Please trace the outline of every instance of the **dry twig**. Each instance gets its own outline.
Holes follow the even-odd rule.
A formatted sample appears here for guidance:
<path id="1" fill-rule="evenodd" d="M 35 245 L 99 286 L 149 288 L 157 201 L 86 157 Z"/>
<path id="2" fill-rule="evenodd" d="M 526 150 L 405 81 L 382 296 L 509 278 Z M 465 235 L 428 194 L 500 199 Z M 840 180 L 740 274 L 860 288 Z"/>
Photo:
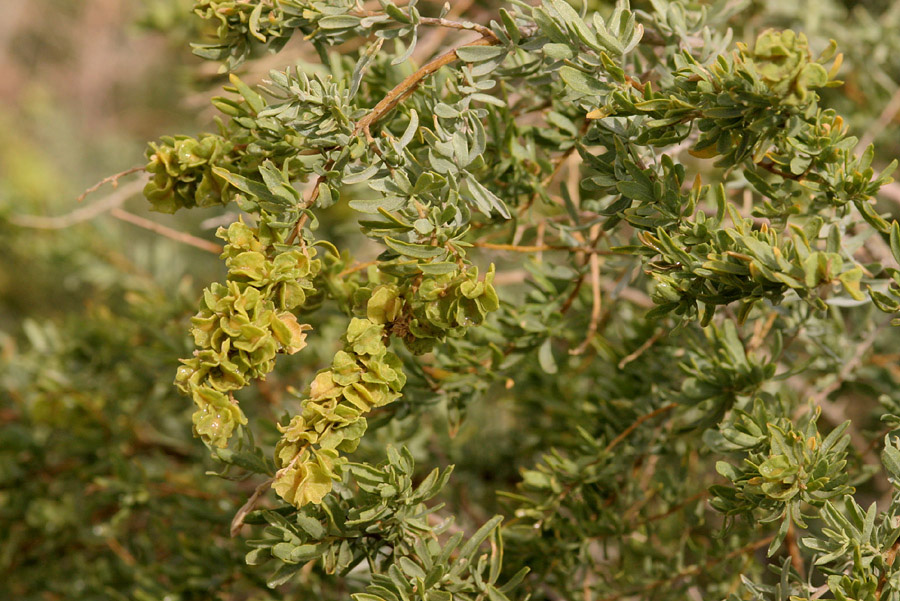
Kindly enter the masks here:
<path id="1" fill-rule="evenodd" d="M 239 533 L 248 514 L 253 511 L 264 493 L 268 491 L 274 481 L 274 478 L 270 478 L 259 484 L 245 503 L 238 511 L 235 515 L 231 523 L 230 530 L 231 537 L 236 537 Z"/>
<path id="2" fill-rule="evenodd" d="M 112 183 L 113 187 L 117 187 L 119 179 L 130 174 L 145 170 L 145 166 L 141 165 L 130 168 L 118 173 L 105 177 L 97 183 L 86 190 L 79 196 L 75 200 L 80 203 L 87 196 L 107 183 Z"/>
<path id="3" fill-rule="evenodd" d="M 110 211 L 110 215 L 120 220 L 153 232 L 181 243 L 192 246 L 211 253 L 220 254 L 223 249 L 221 245 L 163 225 L 118 208 L 114 208 Z"/>
<path id="4" fill-rule="evenodd" d="M 94 218 L 120 205 L 142 189 L 145 184 L 145 180 L 141 179 L 136 181 L 123 185 L 107 196 L 93 203 L 79 208 L 63 215 L 55 216 L 23 215 L 14 215 L 9 218 L 10 223 L 22 227 L 52 230 L 63 229 Z"/>

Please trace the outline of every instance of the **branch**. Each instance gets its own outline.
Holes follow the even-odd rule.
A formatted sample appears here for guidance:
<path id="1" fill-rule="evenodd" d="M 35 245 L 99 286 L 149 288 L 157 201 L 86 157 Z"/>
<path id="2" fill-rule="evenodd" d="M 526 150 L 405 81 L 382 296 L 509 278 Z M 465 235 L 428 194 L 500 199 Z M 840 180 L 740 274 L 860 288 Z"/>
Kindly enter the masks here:
<path id="1" fill-rule="evenodd" d="M 771 162 L 760 162 L 755 164 L 759 167 L 783 178 L 795 181 L 803 181 L 803 174 L 797 175 L 783 171 L 775 166 L 775 164 Z"/>
<path id="2" fill-rule="evenodd" d="M 368 133 L 371 126 L 385 115 L 418 87 L 423 80 L 443 67 L 458 60 L 457 48 L 446 53 L 431 61 L 406 78 L 394 88 L 367 114 L 358 122 L 354 130 L 354 134 Z M 491 32 L 490 37 L 486 36 L 460 47 L 479 46 L 490 46 L 499 44 L 499 40 Z"/>
<path id="3" fill-rule="evenodd" d="M 587 335 L 581 344 L 569 353 L 573 355 L 579 355 L 583 353 L 591 342 L 598 330 L 602 306 L 601 299 L 599 259 L 597 253 L 592 253 L 589 260 L 590 266 L 592 300 L 592 307 L 589 325 Z"/>
<path id="4" fill-rule="evenodd" d="M 795 571 L 804 579 L 806 574 L 804 561 L 799 547 L 797 541 L 794 525 L 792 522 L 789 526 L 785 539 L 791 561 L 791 564 Z"/>
<path id="5" fill-rule="evenodd" d="M 12 224 L 22 227 L 51 230 L 64 229 L 89 220 L 107 212 L 113 217 L 179 242 L 219 255 L 222 251 L 222 247 L 215 243 L 166 226 L 123 210 L 119 206 L 142 189 L 146 180 L 142 178 L 116 189 L 113 193 L 91 204 L 59 216 L 49 216 L 28 215 L 12 216 L 8 219 Z M 82 194 L 79 199 L 83 198 L 106 182 L 114 182 L 122 176 L 136 171 L 132 169 L 106 178 Z"/>
<path id="6" fill-rule="evenodd" d="M 605 449 L 605 453 L 609 453 L 643 423 L 655 417 L 665 413 L 677 407 L 677 403 L 669 403 L 637 418 L 637 419 L 608 444 Z"/>
<path id="7" fill-rule="evenodd" d="M 459 58 L 455 48 L 428 63 L 406 78 L 394 88 L 361 119 L 357 122 L 352 135 L 365 134 L 367 139 L 371 140 L 370 127 L 406 98 L 421 84 L 423 80 L 443 67 L 454 62 Z M 462 47 L 499 45 L 499 39 L 487 28 L 474 24 L 463 24 L 443 19 L 422 18 L 422 22 L 461 29 L 471 29 L 483 33 L 483 37 L 479 39 L 461 46 Z M 319 176 L 309 197 L 300 208 L 305 209 L 310 208 L 315 202 L 319 194 L 319 186 L 326 180 L 326 176 Z M 297 239 L 308 217 L 304 214 L 299 218 L 287 240 L 288 245 Z M 329 160 L 323 169 L 327 172 L 333 164 L 334 160 Z"/>
<path id="8" fill-rule="evenodd" d="M 145 166 L 141 165 L 130 168 L 116 174 L 111 175 L 104 178 L 94 185 L 85 190 L 81 195 L 76 198 L 76 202 L 81 202 L 85 197 L 98 189 L 105 184 L 111 182 L 115 188 L 118 186 L 118 180 L 122 177 L 129 175 L 136 172 L 145 170 Z"/>
<path id="9" fill-rule="evenodd" d="M 678 580 L 685 577 L 700 574 L 723 562 L 754 552 L 768 545 L 774 538 L 774 536 L 768 536 L 731 552 L 724 556 L 714 558 L 702 564 L 695 564 L 687 567 L 677 572 L 674 576 L 653 581 L 643 587 L 626 592 L 622 592 L 602 598 L 598 601 L 616 601 L 624 597 L 628 597 L 660 588 L 662 586 L 673 583 Z"/>
<path id="10" fill-rule="evenodd" d="M 885 555 L 885 562 L 889 568 L 892 566 L 896 558 L 898 551 L 900 551 L 900 539 L 898 539 L 884 555 Z M 876 599 L 880 600 L 884 586 L 887 580 L 888 570 L 885 570 L 881 575 L 876 590 L 875 595 Z"/>
<path id="11" fill-rule="evenodd" d="M 371 261 L 362 262 L 354 265 L 345 269 L 337 274 L 336 278 L 342 278 L 353 273 L 366 269 L 371 266 L 379 263 L 376 259 Z"/>
<path id="12" fill-rule="evenodd" d="M 851 359 L 844 364 L 834 381 L 820 391 L 812 397 L 812 401 L 817 405 L 822 405 L 829 395 L 839 389 L 856 368 L 860 365 L 865 354 L 875 342 L 878 336 L 883 330 L 882 326 L 878 326 L 860 343 Z"/>
<path id="13" fill-rule="evenodd" d="M 320 186 L 327 181 L 327 175 L 322 175 L 317 178 L 309 195 L 305 201 L 300 206 L 300 210 L 305 210 L 313 206 L 319 195 Z M 307 214 L 303 213 L 298 219 L 286 241 L 287 244 L 292 244 L 299 236 L 302 229 L 308 218 Z M 322 168 L 327 173 L 334 164 L 334 159 L 329 159 Z"/>
<path id="14" fill-rule="evenodd" d="M 496 36 L 490 28 L 482 25 L 471 22 L 459 22 L 443 18 L 420 17 L 419 22 L 426 25 L 434 25 L 454 29 L 479 32 L 485 38 L 497 40 Z"/>
<path id="15" fill-rule="evenodd" d="M 52 230 L 63 229 L 91 219 L 120 205 L 142 189 L 145 184 L 145 179 L 140 179 L 116 189 L 113 193 L 91 204 L 84 206 L 65 214 L 56 216 L 22 215 L 13 215 L 9 217 L 10 223 L 22 227 Z"/>
<path id="16" fill-rule="evenodd" d="M 706 489 L 704 489 L 699 492 L 689 497 L 680 503 L 661 513 L 654 514 L 635 524 L 633 526 L 630 530 L 635 530 L 639 527 L 668 517 L 680 511 L 695 501 L 701 500 L 708 496 L 710 492 Z"/>
<path id="17" fill-rule="evenodd" d="M 565 251 L 571 253 L 575 253 L 579 252 L 594 255 L 605 255 L 607 256 L 620 254 L 613 251 L 596 249 L 589 246 L 576 246 L 554 245 L 540 244 L 542 245 L 521 245 L 499 244 L 484 242 L 473 242 L 472 246 L 479 248 L 527 253 L 549 251 Z"/>
<path id="18" fill-rule="evenodd" d="M 419 40 L 413 55 L 413 59 L 416 64 L 421 64 L 424 59 L 430 58 L 441 45 L 446 36 L 450 31 L 446 28 L 437 28 L 428 35 Z M 468 11 L 474 3 L 474 0 L 459 0 L 454 2 L 451 10 L 445 17 L 454 19 L 460 17 Z"/>
<path id="19" fill-rule="evenodd" d="M 619 362 L 617 366 L 620 370 L 630 363 L 637 359 L 656 342 L 661 338 L 667 334 L 667 330 L 661 329 L 655 332 L 652 336 L 639 346 L 636 350 L 625 357 Z"/>
<path id="20" fill-rule="evenodd" d="M 877 120 L 869 127 L 861 138 L 856 148 L 858 153 L 862 153 L 874 140 L 877 135 L 883 131 L 900 112 L 900 87 L 898 87 L 880 114 Z"/>
<path id="21" fill-rule="evenodd" d="M 230 530 L 230 537 L 236 537 L 239 533 L 241 528 L 244 524 L 244 521 L 249 513 L 254 510 L 263 494 L 268 490 L 274 481 L 274 478 L 269 478 L 258 485 L 252 494 L 245 503 L 238 511 L 235 515 L 231 523 Z"/>
<path id="22" fill-rule="evenodd" d="M 214 254 L 220 254 L 223 249 L 221 245 L 215 243 L 174 229 L 115 207 L 110 211 L 110 215 L 120 220 L 142 228 L 151 231 L 178 242 L 189 245 Z"/>

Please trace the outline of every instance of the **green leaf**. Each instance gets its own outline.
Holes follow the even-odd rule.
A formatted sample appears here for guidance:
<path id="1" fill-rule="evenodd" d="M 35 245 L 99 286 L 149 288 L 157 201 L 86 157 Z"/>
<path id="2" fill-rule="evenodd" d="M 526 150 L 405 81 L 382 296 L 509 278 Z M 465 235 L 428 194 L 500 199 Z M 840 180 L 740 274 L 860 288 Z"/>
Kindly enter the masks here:
<path id="1" fill-rule="evenodd" d="M 518 44 L 521 38 L 521 33 L 513 18 L 505 8 L 500 8 L 499 13 L 504 27 L 507 33 L 514 44 Z"/>
<path id="2" fill-rule="evenodd" d="M 272 193 L 264 184 L 247 178 L 241 175 L 236 174 L 219 167 L 213 167 L 212 169 L 215 174 L 239 190 L 249 195 L 253 198 L 279 205 L 287 205 L 285 199 Z"/>
<path id="3" fill-rule="evenodd" d="M 421 272 L 430 275 L 444 275 L 454 273 L 459 270 L 459 266 L 453 262 L 435 262 L 431 263 L 420 263 L 416 266 Z"/>
<path id="4" fill-rule="evenodd" d="M 573 58 L 574 54 L 569 45 L 565 44 L 547 43 L 542 49 L 545 55 L 554 60 L 563 60 Z"/>
<path id="5" fill-rule="evenodd" d="M 456 563 L 450 573 L 452 575 L 458 575 L 465 566 L 464 560 L 471 564 L 480 545 L 490 536 L 492 531 L 502 522 L 503 516 L 495 516 L 479 528 L 463 546 L 460 550 Z"/>
<path id="6" fill-rule="evenodd" d="M 511 215 L 505 203 L 492 192 L 485 187 L 473 177 L 469 177 L 466 181 L 468 185 L 468 189 L 471 194 L 476 206 L 483 214 L 490 215 L 494 210 L 506 219 L 510 219 Z"/>
<path id="7" fill-rule="evenodd" d="M 608 86 L 595 77 L 569 66 L 562 66 L 559 71 L 560 76 L 567 86 L 573 90 L 583 95 L 598 96 L 605 94 L 608 90 Z"/>
<path id="8" fill-rule="evenodd" d="M 895 487 L 900 487 L 900 446 L 898 446 L 899 438 L 886 435 L 884 439 L 884 448 L 881 457 L 882 462 L 889 475 L 892 479 Z"/>
<path id="9" fill-rule="evenodd" d="M 428 245 L 408 243 L 386 236 L 383 240 L 387 246 L 399 254 L 419 259 L 428 259 L 443 256 L 447 253 L 445 248 Z"/>
<path id="10" fill-rule="evenodd" d="M 555 374 L 559 370 L 553 355 L 551 338 L 547 338 L 540 347 L 538 355 L 539 364 L 546 374 Z"/>
<path id="11" fill-rule="evenodd" d="M 396 197 L 383 197 L 372 199 L 355 199 L 348 202 L 349 207 L 356 211 L 367 214 L 380 214 L 379 209 L 386 211 L 396 211 L 402 209 L 407 203 L 406 198 Z"/>
<path id="12" fill-rule="evenodd" d="M 399 147 L 404 148 L 411 142 L 418 130 L 419 120 L 417 112 L 411 108 L 409 116 L 409 123 L 399 141 Z"/>
<path id="13" fill-rule="evenodd" d="M 260 33 L 260 18 L 264 4 L 262 3 L 258 3 L 251 12 L 249 19 L 249 29 L 252 35 L 260 41 L 265 42 L 267 41 L 265 36 Z"/>
<path id="14" fill-rule="evenodd" d="M 900 265 L 900 223 L 894 221 L 891 226 L 890 235 L 890 246 L 892 254 L 896 262 Z"/>
<path id="15" fill-rule="evenodd" d="M 456 50 L 456 54 L 463 61 L 476 63 L 494 59 L 506 54 L 506 49 L 498 46 L 464 46 Z"/>
<path id="16" fill-rule="evenodd" d="M 361 18 L 353 15 L 345 14 L 343 15 L 334 15 L 324 17 L 318 20 L 318 26 L 325 30 L 336 30 L 351 29 L 360 25 Z"/>

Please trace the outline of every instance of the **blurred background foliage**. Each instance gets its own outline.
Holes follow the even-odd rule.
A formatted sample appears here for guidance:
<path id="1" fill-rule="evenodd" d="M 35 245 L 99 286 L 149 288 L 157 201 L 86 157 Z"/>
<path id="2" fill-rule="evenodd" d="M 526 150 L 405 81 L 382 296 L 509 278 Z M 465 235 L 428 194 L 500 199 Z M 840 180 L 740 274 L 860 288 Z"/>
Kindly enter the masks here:
<path id="1" fill-rule="evenodd" d="M 224 82 L 214 66 L 192 57 L 187 43 L 202 33 L 190 14 L 191 0 L 7 0 L 0 3 L 0 391 L 0 599 L 265 599 L 265 574 L 244 565 L 242 545 L 228 540 L 228 525 L 236 508 L 235 483 L 203 475 L 214 466 L 201 443 L 190 436 L 190 403 L 170 386 L 177 358 L 189 355 L 188 322 L 201 287 L 222 276 L 215 256 L 101 212 L 76 212 L 129 190 L 126 178 L 116 191 L 108 185 L 79 204 L 75 197 L 104 176 L 143 164 L 146 140 L 171 132 L 193 134 L 213 127 L 209 100 Z M 900 156 L 900 2 L 888 0 L 752 0 L 731 22 L 737 41 L 750 41 L 765 27 L 790 27 L 806 33 L 815 52 L 834 37 L 845 56 L 841 74 L 847 85 L 827 92 L 822 104 L 836 108 L 862 140 L 876 143 L 876 157 Z M 561 382 L 549 391 L 544 378 L 519 395 L 516 407 L 502 397 L 488 420 L 478 419 L 479 405 L 450 443 L 454 420 L 429 413 L 433 428 L 397 421 L 370 436 L 360 453 L 402 436 L 416 455 L 458 464 L 451 486 L 452 504 L 477 524 L 497 508 L 494 490 L 515 484 L 522 449 L 538 452 L 557 441 L 518 437 L 525 415 L 551 432 L 569 431 L 592 410 L 591 391 L 579 391 Z M 283 368 L 241 403 L 278 417 L 282 394 L 331 357 L 333 348 L 307 349 L 289 374 Z M 164 226 L 210 239 L 225 210 L 152 217 L 134 185 L 121 207 Z M 241 77 L 255 83 L 270 69 L 305 57 L 311 50 L 296 38 L 283 54 L 244 65 Z M 494 16 L 501 2 L 464 2 L 467 17 L 481 23 Z M 546 399 L 573 396 L 584 399 L 583 411 L 555 412 Z M 900 190 L 895 183 L 883 190 L 880 209 L 897 216 Z M 353 230 L 335 207 L 322 226 L 350 234 Z M 876 371 L 893 362 L 884 350 L 870 359 Z M 311 577 L 305 591 L 326 596 L 318 582 Z M 61 222 L 28 221 L 33 216 L 62 216 Z M 590 0 L 590 9 L 611 3 Z M 321 338 L 338 339 L 339 328 Z M 273 590 L 271 599 L 293 593 Z"/>

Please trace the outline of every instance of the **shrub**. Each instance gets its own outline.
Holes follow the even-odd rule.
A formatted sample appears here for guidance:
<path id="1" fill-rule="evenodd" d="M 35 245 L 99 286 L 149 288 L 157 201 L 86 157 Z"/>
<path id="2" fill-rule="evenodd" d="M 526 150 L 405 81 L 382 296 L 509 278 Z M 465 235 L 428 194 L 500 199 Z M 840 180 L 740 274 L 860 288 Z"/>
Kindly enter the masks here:
<path id="1" fill-rule="evenodd" d="M 899 599 L 900 449 L 894 324 L 900 323 L 900 225 L 875 204 L 897 161 L 877 168 L 874 145 L 862 146 L 832 104 L 842 59 L 836 45 L 784 28 L 764 29 L 733 45 L 731 28 L 753 10 L 740 3 L 587 4 L 580 10 L 561 0 L 519 3 L 467 15 L 454 6 L 357 2 L 197 0 L 197 55 L 222 63 L 227 95 L 212 100 L 220 115 L 216 132 L 162 137 L 147 149 L 145 196 L 155 211 L 203 210 L 231 217 L 217 232 L 225 274 L 202 290 L 122 285 L 118 313 L 100 310 L 66 337 L 51 325 L 26 327 L 34 351 L 16 354 L 3 378 L 14 395 L 2 458 L 6 567 L 22 569 L 65 549 L 57 565 L 82 572 L 74 592 L 50 586 L 63 597 L 180 598 L 346 598 L 358 601 L 550 599 Z M 296 38 L 315 48 L 318 63 L 307 57 L 254 85 L 234 71 Z M 193 404 L 192 431 L 204 444 L 222 480 L 203 475 L 197 446 L 179 438 L 187 429 L 175 387 Z M 25 577 L 13 577 L 11 592 L 30 591 Z M 94 560 L 98 541 L 114 552 Z"/>

